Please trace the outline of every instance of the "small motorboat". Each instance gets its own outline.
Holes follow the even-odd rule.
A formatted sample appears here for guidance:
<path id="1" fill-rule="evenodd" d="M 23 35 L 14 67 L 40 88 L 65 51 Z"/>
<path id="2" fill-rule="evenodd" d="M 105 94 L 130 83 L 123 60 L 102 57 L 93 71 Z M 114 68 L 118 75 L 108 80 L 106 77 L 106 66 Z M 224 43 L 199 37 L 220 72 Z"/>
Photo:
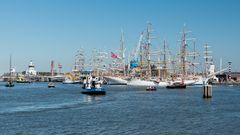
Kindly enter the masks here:
<path id="1" fill-rule="evenodd" d="M 171 89 L 185 89 L 186 88 L 186 84 L 177 82 L 175 82 L 175 83 L 167 85 L 166 88 Z"/>
<path id="2" fill-rule="evenodd" d="M 55 88 L 55 84 L 53 82 L 49 82 L 51 83 L 48 83 L 48 88 Z"/>
<path id="3" fill-rule="evenodd" d="M 81 92 L 82 94 L 95 95 L 105 95 L 106 93 L 106 92 L 101 86 L 101 82 L 98 77 L 94 77 L 91 76 L 87 77 L 85 80 L 84 78 L 83 84 L 83 88 L 82 86 L 83 90 Z"/>
<path id="4" fill-rule="evenodd" d="M 7 87 L 14 87 L 14 83 L 10 81 L 4 86 Z"/>
<path id="5" fill-rule="evenodd" d="M 146 89 L 146 91 L 156 91 L 158 89 L 154 86 L 148 86 Z"/>

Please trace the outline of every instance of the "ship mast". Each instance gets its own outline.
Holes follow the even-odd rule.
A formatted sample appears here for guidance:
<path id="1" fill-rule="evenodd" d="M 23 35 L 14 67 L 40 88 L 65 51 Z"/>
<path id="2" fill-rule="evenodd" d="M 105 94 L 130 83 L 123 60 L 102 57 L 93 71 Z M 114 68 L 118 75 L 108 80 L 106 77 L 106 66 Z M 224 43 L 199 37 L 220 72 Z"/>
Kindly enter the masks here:
<path id="1" fill-rule="evenodd" d="M 195 76 L 196 74 L 196 65 L 200 64 L 196 62 L 196 60 L 199 55 L 196 51 L 196 45 L 194 40 L 193 42 L 193 52 L 189 53 L 189 57 L 190 55 L 192 57 L 192 61 L 191 65 L 192 69 L 192 75 Z"/>
<path id="2" fill-rule="evenodd" d="M 126 76 L 125 62 L 125 56 L 124 52 L 125 54 L 124 41 L 124 35 L 123 30 L 121 30 L 121 34 L 120 45 L 120 51 L 121 61 L 121 65 L 123 69 L 123 75 Z"/>
<path id="3" fill-rule="evenodd" d="M 84 52 L 83 48 L 80 48 L 79 51 L 78 56 L 79 54 L 78 59 L 78 63 L 79 69 L 77 70 L 82 71 L 85 69 L 85 59 Z"/>
<path id="4" fill-rule="evenodd" d="M 98 72 L 99 74 L 98 69 L 97 56 L 97 50 L 94 48 L 92 52 L 92 64 L 91 62 L 92 69 L 94 73 L 95 76 L 98 76 Z"/>
<path id="5" fill-rule="evenodd" d="M 209 66 L 214 63 L 212 61 L 212 56 L 209 55 L 213 52 L 209 51 L 210 46 L 206 43 L 204 47 L 205 49 L 204 54 L 206 55 L 204 56 L 205 62 L 205 67 L 204 71 L 205 69 L 204 75 L 205 73 L 205 77 L 207 77 L 208 73 Z"/>
<path id="6" fill-rule="evenodd" d="M 159 46 L 158 57 L 158 78 L 160 81 L 161 75 L 161 50 Z"/>
<path id="7" fill-rule="evenodd" d="M 171 76 L 171 71 L 170 73 L 171 68 L 170 70 L 171 62 L 171 56 L 169 47 L 167 45 L 168 51 L 168 63 L 166 64 L 169 64 L 165 67 L 168 67 L 166 69 L 166 73 L 168 78 L 167 79 Z"/>
<path id="8" fill-rule="evenodd" d="M 167 76 L 167 66 L 166 53 L 166 42 L 164 39 L 164 59 L 163 64 L 164 76 L 164 80 L 166 80 Z"/>
<path id="9" fill-rule="evenodd" d="M 11 72 L 12 68 L 12 56 L 10 54 L 10 70 L 9 68 L 10 74 L 10 79 L 9 81 L 11 84 L 12 80 L 12 70 Z"/>
<path id="10" fill-rule="evenodd" d="M 196 60 L 196 51 L 195 40 L 194 42 L 194 46 L 193 59 L 193 75 L 194 77 L 196 73 L 195 68 L 196 63 L 197 65 Z"/>
<path id="11" fill-rule="evenodd" d="M 91 65 L 94 72 L 94 75 L 97 76 L 103 76 L 103 72 L 105 69 L 106 68 L 105 61 L 108 57 L 106 56 L 108 55 L 105 51 L 97 50 L 94 48 L 92 52 L 92 61 Z"/>
<path id="12" fill-rule="evenodd" d="M 151 37 L 152 39 L 151 35 L 152 29 L 152 24 L 150 23 L 148 23 L 147 29 L 147 33 L 146 37 L 147 41 L 147 79 L 149 80 L 151 76 L 151 60 L 150 51 L 151 47 L 150 49 L 151 45 Z"/>
<path id="13" fill-rule="evenodd" d="M 174 80 L 176 76 L 176 68 L 175 61 L 175 57 L 173 55 L 172 61 L 171 61 L 173 73 L 172 74 L 172 79 Z"/>
<path id="14" fill-rule="evenodd" d="M 142 33 L 140 38 L 141 40 L 139 40 L 140 50 L 140 67 L 139 65 L 140 69 L 140 77 L 142 80 L 143 74 L 143 70 L 142 72 L 143 68 L 143 46 L 142 41 L 141 37 L 143 37 L 143 33 Z"/>
<path id="15" fill-rule="evenodd" d="M 180 55 L 180 68 L 182 69 L 180 69 L 182 76 L 182 80 L 185 80 L 187 76 L 187 49 L 188 43 L 187 45 L 187 40 L 191 40 L 189 39 L 187 39 L 187 33 L 191 32 L 190 31 L 186 31 L 185 24 L 184 26 L 181 39 Z"/>
<path id="16" fill-rule="evenodd" d="M 196 59 L 199 55 L 200 54 L 196 52 L 196 48 L 195 41 L 194 42 L 194 56 L 193 63 L 194 61 L 193 65 L 194 63 L 193 70 L 193 74 L 195 77 L 196 73 L 196 66 L 200 64 L 196 61 Z"/>
<path id="17" fill-rule="evenodd" d="M 182 79 L 184 80 L 186 75 L 186 47 L 187 45 L 186 40 L 186 36 L 185 27 L 183 30 L 181 42 L 180 53 L 180 67 L 181 69 L 180 70 L 182 75 Z"/>

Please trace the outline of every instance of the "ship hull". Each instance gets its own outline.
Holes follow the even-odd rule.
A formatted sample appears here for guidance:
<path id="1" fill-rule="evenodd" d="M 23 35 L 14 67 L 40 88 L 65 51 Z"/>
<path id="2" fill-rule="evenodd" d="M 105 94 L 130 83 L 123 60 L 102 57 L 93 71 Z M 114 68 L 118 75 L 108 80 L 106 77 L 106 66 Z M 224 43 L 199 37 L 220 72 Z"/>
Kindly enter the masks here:
<path id="1" fill-rule="evenodd" d="M 134 80 L 130 80 L 127 84 L 127 85 L 134 86 L 157 86 L 157 83 L 156 83 L 152 81 L 143 80 L 137 79 L 132 79 Z"/>
<path id="2" fill-rule="evenodd" d="M 125 80 L 119 77 L 115 77 L 105 76 L 107 77 L 103 77 L 106 79 L 107 83 L 107 84 L 112 85 L 127 85 L 128 81 L 127 83 L 127 80 Z"/>

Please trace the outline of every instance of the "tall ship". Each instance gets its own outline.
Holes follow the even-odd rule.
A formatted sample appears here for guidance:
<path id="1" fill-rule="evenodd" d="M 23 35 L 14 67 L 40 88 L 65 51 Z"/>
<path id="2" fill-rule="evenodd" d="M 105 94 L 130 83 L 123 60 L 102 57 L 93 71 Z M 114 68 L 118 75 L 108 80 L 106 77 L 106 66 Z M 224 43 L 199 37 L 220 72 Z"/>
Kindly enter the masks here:
<path id="1" fill-rule="evenodd" d="M 119 51 L 117 53 L 115 52 L 111 52 L 111 57 L 112 61 L 110 65 L 110 71 L 111 71 L 109 75 L 105 75 L 104 77 L 106 80 L 108 84 L 113 85 L 127 85 L 127 75 L 125 59 L 125 51 L 126 49 L 124 45 L 124 35 L 123 30 L 121 30 L 121 34 L 120 45 Z"/>
<path id="2" fill-rule="evenodd" d="M 159 82 L 155 81 L 157 79 L 153 79 L 152 76 L 151 57 L 152 53 L 151 51 L 152 41 L 151 43 L 152 35 L 152 31 L 153 33 L 152 26 L 152 25 L 149 21 L 147 24 L 147 28 L 145 32 L 141 33 L 137 47 L 135 51 L 134 58 L 131 60 L 130 64 L 131 74 L 130 72 L 131 79 L 132 80 L 128 81 L 127 85 L 136 86 L 158 86 L 159 84 Z M 163 85 L 162 83 L 161 85 Z"/>
<path id="3" fill-rule="evenodd" d="M 64 81 L 63 79 L 63 84 L 77 84 L 81 83 L 81 72 L 85 70 L 85 65 L 86 67 L 85 61 L 85 57 L 83 48 L 80 48 L 75 55 L 74 63 L 72 71 L 70 73 L 66 73 L 65 76 Z"/>
<path id="4" fill-rule="evenodd" d="M 185 87 L 184 85 L 188 86 L 189 85 L 195 85 L 199 80 L 201 76 L 202 75 L 197 74 L 196 68 L 197 69 L 198 69 L 197 66 L 198 65 L 200 64 L 197 62 L 198 55 L 199 56 L 198 52 L 196 52 L 195 40 L 194 38 L 190 38 L 188 37 L 190 32 L 186 30 L 186 26 L 184 24 L 183 32 L 182 30 L 181 35 L 180 46 L 179 53 L 177 56 L 179 61 L 171 63 L 174 64 L 172 73 L 171 78 L 169 81 L 169 84 L 169 88 L 173 88 L 170 85 L 179 84 L 181 84 L 175 87 Z M 176 63 L 176 67 L 175 65 Z"/>

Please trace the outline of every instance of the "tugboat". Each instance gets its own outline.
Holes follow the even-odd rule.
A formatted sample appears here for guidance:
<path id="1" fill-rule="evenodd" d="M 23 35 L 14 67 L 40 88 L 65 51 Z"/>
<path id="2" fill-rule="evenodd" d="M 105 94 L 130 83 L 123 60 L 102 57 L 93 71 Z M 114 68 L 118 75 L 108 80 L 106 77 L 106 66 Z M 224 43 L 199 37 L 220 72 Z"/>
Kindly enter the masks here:
<path id="1" fill-rule="evenodd" d="M 158 89 L 154 86 L 148 86 L 146 89 L 146 91 L 156 91 Z"/>
<path id="2" fill-rule="evenodd" d="M 169 85 L 166 86 L 167 89 L 185 89 L 186 88 L 186 84 L 178 82 L 174 82 L 176 83 L 173 83 Z"/>
<path id="3" fill-rule="evenodd" d="M 101 86 L 101 82 L 99 78 L 98 77 L 90 76 L 86 78 L 85 78 L 83 82 L 83 87 L 82 87 L 83 89 L 81 93 L 83 94 L 94 95 L 105 95 L 106 93 L 106 92 Z"/>

